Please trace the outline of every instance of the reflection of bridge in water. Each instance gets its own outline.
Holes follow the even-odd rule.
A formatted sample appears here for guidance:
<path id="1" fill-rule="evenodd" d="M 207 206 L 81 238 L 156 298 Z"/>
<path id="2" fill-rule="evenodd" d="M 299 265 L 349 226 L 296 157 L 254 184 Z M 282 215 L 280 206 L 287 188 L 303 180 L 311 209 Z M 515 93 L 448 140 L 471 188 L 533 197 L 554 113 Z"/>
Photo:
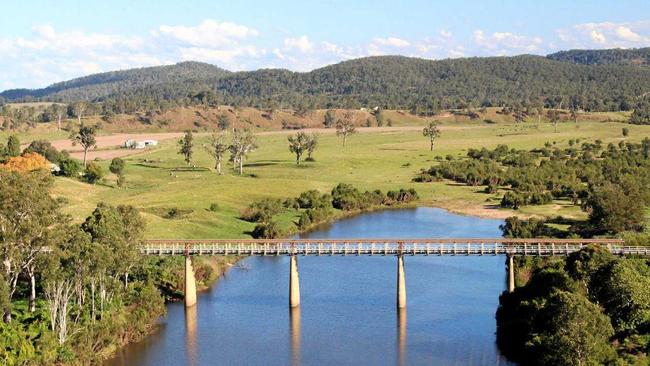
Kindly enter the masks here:
<path id="1" fill-rule="evenodd" d="M 196 288 L 191 256 L 201 255 L 278 256 L 290 256 L 289 305 L 294 308 L 300 305 L 300 292 L 297 256 L 359 256 L 388 255 L 397 257 L 397 289 L 396 300 L 398 308 L 406 308 L 406 285 L 404 263 L 404 256 L 455 256 L 506 255 L 508 259 L 508 291 L 513 292 L 515 286 L 513 260 L 513 256 L 566 256 L 589 245 L 599 245 L 616 255 L 631 255 L 650 256 L 650 247 L 626 245 L 624 241 L 619 239 L 520 239 L 495 238 L 485 239 L 447 238 L 441 239 L 434 238 L 430 239 L 285 239 L 231 240 L 148 240 L 141 248 L 141 253 L 147 255 L 182 255 L 186 257 L 185 278 L 185 305 L 189 307 L 196 303 Z"/>

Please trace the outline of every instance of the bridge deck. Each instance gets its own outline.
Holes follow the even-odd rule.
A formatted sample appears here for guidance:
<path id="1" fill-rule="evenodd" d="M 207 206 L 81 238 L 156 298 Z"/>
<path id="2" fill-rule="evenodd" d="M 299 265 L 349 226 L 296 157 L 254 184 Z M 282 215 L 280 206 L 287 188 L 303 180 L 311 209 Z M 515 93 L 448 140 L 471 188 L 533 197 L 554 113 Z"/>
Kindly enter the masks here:
<path id="1" fill-rule="evenodd" d="M 541 256 L 567 255 L 591 244 L 597 244 L 606 247 L 612 254 L 650 256 L 650 247 L 625 245 L 624 241 L 617 239 L 506 239 L 502 238 L 492 239 L 433 239 L 285 239 L 263 240 L 148 240 L 141 248 L 142 253 L 148 255 L 210 255 L 275 256 L 298 255 L 496 255 Z"/>

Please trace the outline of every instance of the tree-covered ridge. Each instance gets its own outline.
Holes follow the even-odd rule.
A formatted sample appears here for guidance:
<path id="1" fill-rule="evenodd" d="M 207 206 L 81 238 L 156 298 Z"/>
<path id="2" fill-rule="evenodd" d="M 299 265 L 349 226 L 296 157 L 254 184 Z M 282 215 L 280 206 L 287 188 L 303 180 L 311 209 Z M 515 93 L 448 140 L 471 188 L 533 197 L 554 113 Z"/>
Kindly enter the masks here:
<path id="1" fill-rule="evenodd" d="M 593 50 L 574 50 L 562 51 L 548 55 L 547 58 L 558 61 L 569 62 L 577 64 L 594 65 L 621 65 L 644 66 L 650 66 L 650 47 L 645 48 L 631 49 L 615 49 Z"/>
<path id="2" fill-rule="evenodd" d="M 343 62 L 304 73 L 275 69 L 230 73 L 208 64 L 190 63 L 93 75 L 37 90 L 16 90 L 3 92 L 0 96 L 10 100 L 39 100 L 70 102 L 81 100 L 103 102 L 114 114 L 136 110 L 141 112 L 200 103 L 224 104 L 265 108 L 292 108 L 296 109 L 380 107 L 387 109 L 408 109 L 419 114 L 432 114 L 441 109 L 487 106 L 520 105 L 529 106 L 542 104 L 549 108 L 572 108 L 593 111 L 631 110 L 640 96 L 650 91 L 650 69 L 630 66 L 604 65 L 580 65 L 556 61 L 540 56 L 524 56 L 451 59 L 438 61 L 398 56 L 382 56 L 362 58 Z"/>
<path id="3" fill-rule="evenodd" d="M 197 62 L 183 62 L 173 65 L 139 68 L 95 74 L 62 82 L 56 83 L 42 89 L 15 89 L 2 92 L 0 96 L 10 100 L 29 97 L 36 98 L 43 98 L 54 101 L 94 100 L 113 95 L 133 93 L 141 89 L 154 87 L 157 93 L 164 93 L 172 85 L 179 83 L 183 85 L 190 84 L 194 87 L 208 87 L 216 82 L 216 80 L 228 74 L 228 71 L 209 64 Z"/>

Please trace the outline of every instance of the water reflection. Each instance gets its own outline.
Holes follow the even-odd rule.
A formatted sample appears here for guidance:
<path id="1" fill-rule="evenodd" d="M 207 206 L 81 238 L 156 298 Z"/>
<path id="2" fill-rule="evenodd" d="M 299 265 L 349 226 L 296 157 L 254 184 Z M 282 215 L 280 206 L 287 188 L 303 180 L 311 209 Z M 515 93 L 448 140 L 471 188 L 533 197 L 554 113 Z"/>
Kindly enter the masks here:
<path id="1" fill-rule="evenodd" d="M 185 309 L 185 317 L 186 339 L 186 344 L 187 364 L 192 366 L 197 365 L 197 355 L 198 351 L 197 338 L 197 310 L 198 306 L 195 305 L 188 308 L 187 306 Z"/>
<path id="2" fill-rule="evenodd" d="M 406 308 L 397 308 L 397 354 L 398 356 L 397 363 L 399 366 L 403 366 L 407 365 L 406 354 L 406 347 L 407 325 L 407 321 Z"/>
<path id="3" fill-rule="evenodd" d="M 300 307 L 290 307 L 290 329 L 291 351 L 291 358 L 293 366 L 299 366 L 301 363 L 301 311 Z"/>

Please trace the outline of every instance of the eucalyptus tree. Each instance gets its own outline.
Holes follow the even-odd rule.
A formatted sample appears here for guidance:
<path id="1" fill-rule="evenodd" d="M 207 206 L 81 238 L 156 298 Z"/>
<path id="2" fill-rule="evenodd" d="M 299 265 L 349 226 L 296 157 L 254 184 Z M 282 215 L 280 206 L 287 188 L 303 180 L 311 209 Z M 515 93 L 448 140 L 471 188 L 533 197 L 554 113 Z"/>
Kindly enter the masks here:
<path id="1" fill-rule="evenodd" d="M 20 141 L 16 135 L 12 135 L 10 136 L 9 136 L 5 150 L 6 155 L 10 157 L 14 157 L 19 156 L 21 152 L 20 145 Z"/>
<path id="2" fill-rule="evenodd" d="M 310 151 L 310 146 L 312 150 L 316 148 L 312 141 L 313 137 L 308 135 L 303 132 L 299 132 L 295 135 L 288 137 L 289 146 L 289 150 L 296 155 L 296 164 L 300 165 L 301 158 L 304 153 Z"/>
<path id="3" fill-rule="evenodd" d="M 432 121 L 422 130 L 423 136 L 424 136 L 429 138 L 430 142 L 430 151 L 433 151 L 434 147 L 434 143 L 436 139 L 440 136 L 441 133 L 439 128 L 438 127 L 438 122 L 436 121 Z"/>
<path id="4" fill-rule="evenodd" d="M 204 148 L 209 155 L 215 160 L 215 168 L 220 176 L 222 174 L 221 165 L 226 152 L 229 151 L 230 145 L 226 141 L 226 134 L 213 134 L 210 139 L 209 144 L 205 145 L 204 144 Z"/>
<path id="5" fill-rule="evenodd" d="M 232 142 L 229 149 L 231 154 L 231 159 L 234 165 L 239 165 L 239 175 L 243 174 L 243 162 L 249 152 L 254 151 L 257 147 L 254 134 L 248 129 L 237 129 L 233 132 Z"/>
<path id="6" fill-rule="evenodd" d="M 122 158 L 117 157 L 113 159 L 112 160 L 109 167 L 110 172 L 116 175 L 118 179 L 117 178 L 117 183 L 118 187 L 122 187 L 124 185 L 125 181 L 124 170 L 125 166 L 125 162 Z"/>
<path id="7" fill-rule="evenodd" d="M 185 161 L 188 165 L 191 163 L 193 152 L 193 135 L 191 131 L 187 130 L 183 138 L 177 142 L 180 147 L 178 154 L 183 156 Z"/>
<path id="8" fill-rule="evenodd" d="M 86 167 L 86 163 L 87 155 L 88 150 L 92 148 L 96 148 L 96 138 L 97 130 L 96 126 L 88 126 L 81 124 L 78 131 L 74 132 L 69 136 L 72 141 L 72 145 L 74 146 L 78 144 L 82 146 L 84 154 L 83 159 L 83 166 Z"/>
<path id="9" fill-rule="evenodd" d="M 326 128 L 330 128 L 335 125 L 336 119 L 335 112 L 332 110 L 327 110 L 324 116 L 324 121 L 323 123 Z"/>
<path id="10" fill-rule="evenodd" d="M 353 121 L 353 116 L 351 112 L 346 112 L 346 113 L 343 119 L 339 119 L 336 123 L 336 135 L 342 137 L 342 143 L 344 148 L 348 136 L 357 132 Z"/>

